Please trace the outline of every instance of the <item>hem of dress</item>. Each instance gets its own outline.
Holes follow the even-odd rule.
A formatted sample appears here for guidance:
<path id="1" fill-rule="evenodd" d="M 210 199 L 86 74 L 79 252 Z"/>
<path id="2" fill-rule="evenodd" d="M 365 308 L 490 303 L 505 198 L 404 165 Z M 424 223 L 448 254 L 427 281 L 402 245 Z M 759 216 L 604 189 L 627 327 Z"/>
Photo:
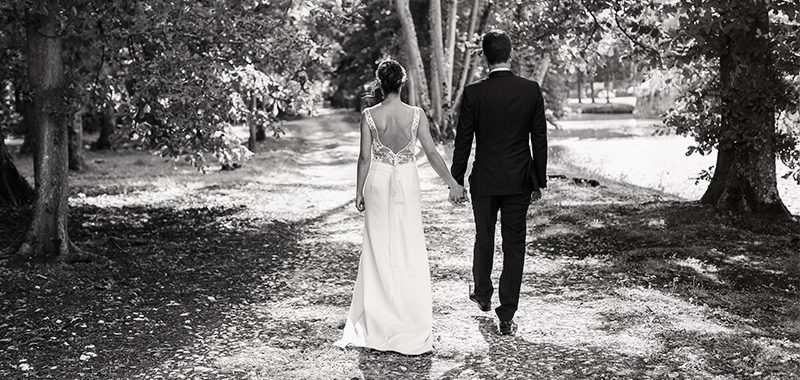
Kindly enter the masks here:
<path id="1" fill-rule="evenodd" d="M 356 343 L 340 340 L 333 343 L 333 345 L 344 349 L 348 347 L 353 347 L 366 348 L 375 350 L 383 352 L 393 352 L 404 355 L 409 356 L 418 356 L 428 354 L 433 352 L 433 347 L 427 350 L 416 352 L 405 352 L 390 348 L 382 347 L 375 347 L 367 345 L 361 345 Z"/>

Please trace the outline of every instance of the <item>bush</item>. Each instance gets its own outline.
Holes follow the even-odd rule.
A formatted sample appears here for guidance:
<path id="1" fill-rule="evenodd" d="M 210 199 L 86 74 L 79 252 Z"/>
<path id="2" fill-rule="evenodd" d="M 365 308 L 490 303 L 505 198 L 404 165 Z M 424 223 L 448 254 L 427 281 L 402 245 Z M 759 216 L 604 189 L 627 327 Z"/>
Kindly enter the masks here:
<path id="1" fill-rule="evenodd" d="M 633 113 L 635 107 L 632 105 L 621 103 L 598 103 L 594 104 L 589 104 L 581 105 L 577 110 L 578 112 L 583 113 L 608 114 L 616 114 Z"/>

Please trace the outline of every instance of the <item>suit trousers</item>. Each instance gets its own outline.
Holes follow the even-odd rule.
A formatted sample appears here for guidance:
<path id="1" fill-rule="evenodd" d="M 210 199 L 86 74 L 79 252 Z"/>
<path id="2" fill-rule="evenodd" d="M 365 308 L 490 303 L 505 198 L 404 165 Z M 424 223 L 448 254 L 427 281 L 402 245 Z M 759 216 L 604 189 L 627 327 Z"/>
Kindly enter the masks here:
<path id="1" fill-rule="evenodd" d="M 530 193 L 508 195 L 472 195 L 472 202 L 476 231 L 473 259 L 474 294 L 482 301 L 490 301 L 494 290 L 491 279 L 495 242 L 495 228 L 498 211 L 500 211 L 503 260 L 503 267 L 499 285 L 499 294 L 500 306 L 494 309 L 500 320 L 507 321 L 512 319 L 518 307 L 525 252 L 526 224 L 526 217 L 530 199 Z"/>

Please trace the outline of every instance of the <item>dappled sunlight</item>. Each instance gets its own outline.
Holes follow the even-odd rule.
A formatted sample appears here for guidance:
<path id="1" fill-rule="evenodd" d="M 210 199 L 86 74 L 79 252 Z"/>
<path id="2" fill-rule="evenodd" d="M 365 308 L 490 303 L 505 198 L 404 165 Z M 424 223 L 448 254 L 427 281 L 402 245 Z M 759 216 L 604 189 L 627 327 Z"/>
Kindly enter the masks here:
<path id="1" fill-rule="evenodd" d="M 321 368 L 336 378 L 348 378 L 359 371 L 357 364 L 358 356 L 354 353 L 348 353 L 336 347 L 319 347 L 313 355 L 309 355 L 306 348 L 276 348 L 261 340 L 247 341 L 242 349 L 231 352 L 222 352 L 214 362 L 221 373 L 235 378 L 258 379 L 315 379 Z"/>
<path id="2" fill-rule="evenodd" d="M 697 273 L 702 275 L 716 282 L 720 283 L 717 273 L 718 269 L 715 265 L 706 263 L 698 259 L 694 258 L 685 258 L 687 259 L 675 260 L 671 261 L 677 265 L 687 267 L 693 269 Z"/>
<path id="3" fill-rule="evenodd" d="M 666 222 L 663 218 L 660 218 L 656 219 L 651 219 L 647 221 L 647 226 L 653 228 L 658 228 L 658 229 L 666 227 Z"/>
<path id="4" fill-rule="evenodd" d="M 70 198 L 70 206 L 75 207 L 86 205 L 98 207 L 118 207 L 155 205 L 171 203 L 177 199 L 183 198 L 195 192 L 203 186 L 201 183 L 193 182 L 195 183 L 177 184 L 172 181 L 166 181 L 164 182 L 149 183 L 153 187 L 148 190 L 137 190 L 115 194 L 102 194 L 94 196 L 88 196 L 82 193 Z"/>
<path id="5" fill-rule="evenodd" d="M 725 311 L 713 310 L 706 306 L 695 304 L 678 297 L 650 288 L 630 287 L 632 288 L 619 288 L 616 292 L 619 297 L 626 302 L 629 308 L 637 309 L 642 313 L 651 315 L 659 323 L 653 327 L 666 330 L 673 329 L 706 333 L 733 333 L 732 328 L 709 319 L 713 316 L 716 319 L 727 319 L 721 314 Z"/>

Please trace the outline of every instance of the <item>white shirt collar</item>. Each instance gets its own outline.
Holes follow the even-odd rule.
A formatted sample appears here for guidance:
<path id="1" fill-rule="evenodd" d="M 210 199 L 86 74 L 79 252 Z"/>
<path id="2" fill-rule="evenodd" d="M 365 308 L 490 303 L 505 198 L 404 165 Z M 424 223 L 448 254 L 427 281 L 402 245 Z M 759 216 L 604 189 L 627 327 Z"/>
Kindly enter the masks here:
<path id="1" fill-rule="evenodd" d="M 511 71 L 510 68 L 504 67 L 498 67 L 490 70 L 490 74 L 497 71 Z"/>

